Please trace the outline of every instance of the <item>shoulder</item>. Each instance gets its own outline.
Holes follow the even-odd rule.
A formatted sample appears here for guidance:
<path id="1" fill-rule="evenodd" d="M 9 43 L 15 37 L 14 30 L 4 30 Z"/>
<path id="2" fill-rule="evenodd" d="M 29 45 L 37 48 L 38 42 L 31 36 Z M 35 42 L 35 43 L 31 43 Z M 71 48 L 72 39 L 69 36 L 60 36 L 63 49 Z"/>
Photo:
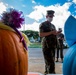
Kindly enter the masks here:
<path id="1" fill-rule="evenodd" d="M 55 25 L 51 23 L 52 26 L 55 27 Z"/>
<path id="2" fill-rule="evenodd" d="M 43 22 L 42 22 L 39 27 L 40 28 L 45 26 L 46 22 L 47 21 Z"/>
<path id="3" fill-rule="evenodd" d="M 51 23 L 51 27 L 56 30 L 56 29 L 55 25 Z"/>

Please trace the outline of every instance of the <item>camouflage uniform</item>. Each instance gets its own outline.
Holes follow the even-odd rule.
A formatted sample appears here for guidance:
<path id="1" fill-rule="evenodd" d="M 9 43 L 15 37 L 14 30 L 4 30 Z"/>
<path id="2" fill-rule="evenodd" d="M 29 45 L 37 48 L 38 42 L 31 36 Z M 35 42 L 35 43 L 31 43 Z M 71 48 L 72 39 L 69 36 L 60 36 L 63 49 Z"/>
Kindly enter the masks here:
<path id="1" fill-rule="evenodd" d="M 59 49 L 60 51 L 60 56 L 63 63 L 63 42 L 64 36 L 61 32 L 58 36 L 59 43 L 59 47 L 57 49 L 57 60 L 58 62 L 59 54 Z"/>
<path id="2" fill-rule="evenodd" d="M 57 39 L 56 35 L 50 34 L 52 35 L 47 36 L 42 38 L 42 45 L 43 53 L 45 61 L 45 72 L 48 73 L 55 73 L 55 50 L 57 43 Z M 40 32 L 47 32 L 51 31 L 56 30 L 54 25 L 48 22 L 49 21 L 44 21 L 46 22 L 41 23 L 39 28 L 40 30 Z"/>

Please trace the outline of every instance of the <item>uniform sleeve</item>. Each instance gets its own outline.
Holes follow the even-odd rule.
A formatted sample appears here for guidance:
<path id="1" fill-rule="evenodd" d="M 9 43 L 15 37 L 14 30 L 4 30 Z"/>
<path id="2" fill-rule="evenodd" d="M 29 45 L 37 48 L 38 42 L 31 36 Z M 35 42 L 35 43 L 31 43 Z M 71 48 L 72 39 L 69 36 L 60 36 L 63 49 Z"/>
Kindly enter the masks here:
<path id="1" fill-rule="evenodd" d="M 54 30 L 56 30 L 56 28 L 52 23 L 53 29 Z"/>
<path id="2" fill-rule="evenodd" d="M 51 23 L 45 22 L 44 22 L 40 24 L 39 31 L 42 32 L 47 32 L 52 31 L 50 29 L 50 25 L 49 24 Z"/>
<path id="3" fill-rule="evenodd" d="M 39 31 L 42 32 L 44 32 L 45 28 L 44 30 L 44 26 L 42 22 L 39 27 Z"/>

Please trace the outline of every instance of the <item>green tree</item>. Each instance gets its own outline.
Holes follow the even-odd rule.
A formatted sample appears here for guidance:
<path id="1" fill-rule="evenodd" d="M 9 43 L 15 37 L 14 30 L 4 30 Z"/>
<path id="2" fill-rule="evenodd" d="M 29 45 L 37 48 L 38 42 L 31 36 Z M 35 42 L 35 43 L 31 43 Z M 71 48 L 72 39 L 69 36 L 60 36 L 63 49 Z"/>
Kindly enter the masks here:
<path id="1" fill-rule="evenodd" d="M 35 39 L 38 39 L 39 36 L 38 31 L 28 30 L 24 31 L 22 31 L 23 33 L 27 35 L 29 39 L 32 37 Z"/>

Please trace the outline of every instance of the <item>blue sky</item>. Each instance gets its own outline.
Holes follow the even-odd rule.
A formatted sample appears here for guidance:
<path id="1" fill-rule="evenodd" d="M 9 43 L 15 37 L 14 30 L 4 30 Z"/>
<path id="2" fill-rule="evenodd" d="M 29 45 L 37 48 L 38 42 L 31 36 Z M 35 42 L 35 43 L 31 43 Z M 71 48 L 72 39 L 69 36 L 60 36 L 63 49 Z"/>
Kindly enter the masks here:
<path id="1" fill-rule="evenodd" d="M 60 26 L 64 31 L 64 26 L 65 22 L 70 14 L 71 14 L 76 17 L 76 0 L 0 0 L 0 16 L 3 12 L 4 11 L 8 10 L 7 9 L 12 7 L 13 8 L 18 9 L 16 10 L 21 10 L 23 13 L 25 17 L 25 25 L 19 30 L 32 30 L 39 31 L 39 27 L 40 23 L 46 20 L 46 11 L 49 10 L 54 10 L 55 12 L 55 17 L 54 17 L 52 22 L 56 27 L 57 30 Z"/>

